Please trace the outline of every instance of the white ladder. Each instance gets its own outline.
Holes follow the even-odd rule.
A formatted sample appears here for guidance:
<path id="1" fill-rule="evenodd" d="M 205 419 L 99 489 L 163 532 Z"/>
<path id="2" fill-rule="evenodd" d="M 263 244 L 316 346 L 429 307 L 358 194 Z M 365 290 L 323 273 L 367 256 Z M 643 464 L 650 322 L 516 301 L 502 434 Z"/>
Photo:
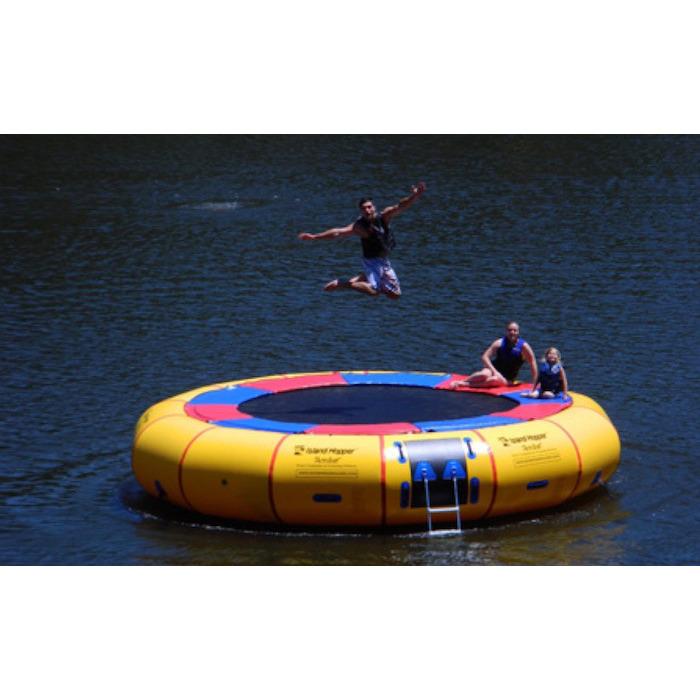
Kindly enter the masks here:
<path id="1" fill-rule="evenodd" d="M 444 533 L 451 532 L 461 532 L 461 516 L 460 511 L 456 469 L 452 466 L 452 480 L 455 506 L 450 506 L 432 507 L 430 502 L 429 483 L 427 476 L 427 469 L 423 466 L 421 473 L 425 491 L 427 522 L 429 535 L 435 534 L 432 523 L 432 513 L 449 513 L 454 512 L 456 515 L 456 528 L 450 529 L 442 529 L 438 531 Z"/>

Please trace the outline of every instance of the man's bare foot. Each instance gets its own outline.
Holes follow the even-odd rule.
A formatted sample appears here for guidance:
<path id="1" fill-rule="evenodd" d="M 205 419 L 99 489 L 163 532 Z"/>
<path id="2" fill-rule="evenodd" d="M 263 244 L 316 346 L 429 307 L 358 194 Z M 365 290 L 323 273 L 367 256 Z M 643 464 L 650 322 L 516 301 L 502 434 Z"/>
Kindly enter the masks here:
<path id="1" fill-rule="evenodd" d="M 340 282 L 338 278 L 327 283 L 324 287 L 324 291 L 332 291 L 338 289 Z"/>

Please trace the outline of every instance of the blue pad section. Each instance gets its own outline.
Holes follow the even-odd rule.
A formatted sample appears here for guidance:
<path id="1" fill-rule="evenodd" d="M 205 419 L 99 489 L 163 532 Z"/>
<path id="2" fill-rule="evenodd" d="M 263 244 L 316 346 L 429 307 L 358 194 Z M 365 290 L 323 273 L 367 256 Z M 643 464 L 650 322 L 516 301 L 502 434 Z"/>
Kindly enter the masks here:
<path id="1" fill-rule="evenodd" d="M 318 424 L 295 423 L 270 420 L 258 418 L 251 418 L 249 419 L 236 419 L 216 421 L 213 424 L 224 427 L 236 428 L 284 433 L 302 433 Z"/>
<path id="2" fill-rule="evenodd" d="M 515 401 L 519 404 L 525 404 L 540 403 L 540 399 L 532 399 L 525 397 L 521 396 L 521 391 L 512 392 L 501 394 L 501 396 L 511 399 Z"/>
<path id="3" fill-rule="evenodd" d="M 418 422 L 414 424 L 423 432 L 438 432 L 476 429 L 510 424 L 524 422 L 516 418 L 509 418 L 501 416 L 494 416 L 486 415 L 484 416 L 446 421 Z"/>
<path id="4" fill-rule="evenodd" d="M 229 388 L 219 389 L 208 391 L 198 395 L 188 402 L 193 405 L 202 404 L 215 404 L 238 405 L 247 400 L 271 393 L 269 391 L 251 388 L 234 386 Z"/>
<path id="5" fill-rule="evenodd" d="M 415 373 L 388 372 L 386 373 L 375 373 L 371 374 L 355 373 L 341 373 L 342 378 L 349 384 L 384 384 L 397 385 L 418 386 L 432 388 L 445 381 L 451 376 L 450 374 L 438 375 L 430 375 Z"/>
<path id="6" fill-rule="evenodd" d="M 501 396 L 514 400 L 523 405 L 536 404 L 540 405 L 544 402 L 556 404 L 566 404 L 571 403 L 571 399 L 565 400 L 561 397 L 557 397 L 550 399 L 535 399 L 521 396 L 519 391 L 517 392 L 513 392 L 501 394 Z"/>

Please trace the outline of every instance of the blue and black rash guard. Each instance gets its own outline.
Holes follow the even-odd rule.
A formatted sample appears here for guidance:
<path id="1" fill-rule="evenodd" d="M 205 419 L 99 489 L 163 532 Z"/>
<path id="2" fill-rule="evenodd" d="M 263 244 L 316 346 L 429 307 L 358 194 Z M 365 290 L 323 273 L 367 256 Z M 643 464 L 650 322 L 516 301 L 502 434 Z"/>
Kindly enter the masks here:
<path id="1" fill-rule="evenodd" d="M 362 217 L 359 217 L 354 224 L 369 232 L 370 236 L 361 238 L 363 257 L 368 258 L 386 258 L 391 250 L 395 247 L 395 241 L 387 223 L 378 215 L 373 221 L 369 222 Z"/>
<path id="2" fill-rule="evenodd" d="M 543 362 L 539 368 L 538 378 L 540 382 L 540 392 L 548 391 L 557 394 L 561 393 L 563 386 L 561 375 L 562 364 L 558 363 L 550 366 L 547 362 Z"/>
<path id="3" fill-rule="evenodd" d="M 512 381 L 516 378 L 520 368 L 524 361 L 522 355 L 522 349 L 525 341 L 520 337 L 514 346 L 509 345 L 507 337 L 504 336 L 497 351 L 496 357 L 493 361 L 494 366 L 504 377 L 507 381 Z"/>

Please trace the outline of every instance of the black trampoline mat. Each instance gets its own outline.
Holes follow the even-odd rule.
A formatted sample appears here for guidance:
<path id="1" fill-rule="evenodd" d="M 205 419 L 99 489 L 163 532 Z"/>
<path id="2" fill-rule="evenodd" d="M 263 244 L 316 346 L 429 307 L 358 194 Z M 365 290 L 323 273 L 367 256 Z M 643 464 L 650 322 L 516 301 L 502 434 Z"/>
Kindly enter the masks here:
<path id="1" fill-rule="evenodd" d="M 402 422 L 411 423 L 450 420 L 474 417 L 511 410 L 518 405 L 517 401 L 487 394 L 441 390 L 424 387 L 388 385 L 347 385 L 345 386 L 316 387 L 264 395 L 243 402 L 237 407 L 242 411 L 257 418 L 287 422 L 330 424 L 366 424 Z"/>

